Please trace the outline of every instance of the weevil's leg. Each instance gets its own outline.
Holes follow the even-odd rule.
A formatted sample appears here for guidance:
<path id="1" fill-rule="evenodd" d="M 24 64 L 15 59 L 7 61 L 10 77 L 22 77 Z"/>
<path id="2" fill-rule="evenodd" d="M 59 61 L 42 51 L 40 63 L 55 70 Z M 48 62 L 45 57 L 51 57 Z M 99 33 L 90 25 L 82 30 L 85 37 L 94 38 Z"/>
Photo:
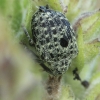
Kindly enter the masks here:
<path id="1" fill-rule="evenodd" d="M 21 43 L 24 47 L 26 51 L 28 51 L 31 56 L 33 59 L 34 60 L 38 63 L 39 63 L 39 64 L 43 69 L 45 71 L 51 74 L 52 74 L 52 70 L 50 69 L 45 65 L 43 63 L 35 53 L 31 50 L 23 43 L 21 41 Z"/>
<path id="2" fill-rule="evenodd" d="M 72 26 L 75 32 L 76 32 L 78 27 L 79 27 L 81 20 L 83 20 L 85 18 L 89 17 L 98 12 L 100 12 L 100 9 L 90 12 L 87 12 L 80 15 L 75 21 Z"/>
<path id="3" fill-rule="evenodd" d="M 34 43 L 29 34 L 27 30 L 24 26 L 22 26 L 23 30 L 27 37 L 30 45 L 31 46 L 35 45 L 34 44 Z"/>
<path id="4" fill-rule="evenodd" d="M 49 74 L 53 74 L 51 69 L 50 69 L 45 65 L 42 63 L 40 63 L 41 66 L 44 70 L 45 71 L 49 73 Z"/>
<path id="5" fill-rule="evenodd" d="M 79 80 L 84 87 L 87 88 L 89 87 L 89 82 L 85 80 L 83 82 L 81 79 L 78 73 L 77 74 L 78 69 L 76 67 L 73 71 L 73 75 L 75 75 L 74 80 L 77 80 L 75 79 Z"/>

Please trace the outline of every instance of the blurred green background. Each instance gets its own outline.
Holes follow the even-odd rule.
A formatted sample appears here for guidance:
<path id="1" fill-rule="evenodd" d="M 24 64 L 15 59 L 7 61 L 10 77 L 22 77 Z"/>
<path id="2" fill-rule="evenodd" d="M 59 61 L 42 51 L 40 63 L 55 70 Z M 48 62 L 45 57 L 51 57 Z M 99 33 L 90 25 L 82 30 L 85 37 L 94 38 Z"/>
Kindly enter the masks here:
<path id="1" fill-rule="evenodd" d="M 60 4 L 60 0 L 0 0 L 0 100 L 45 100 L 45 81 L 46 83 L 48 77 L 48 73 L 44 72 L 42 69 L 28 53 L 24 50 L 22 44 L 21 46 L 21 41 L 24 43 L 32 50 L 32 49 L 33 48 L 29 47 L 27 39 L 23 31 L 21 25 L 25 25 L 31 36 L 30 22 L 32 16 L 37 9 L 38 6 L 47 4 L 53 9 L 62 12 L 62 8 Z M 62 87 L 60 100 L 100 100 L 100 11 L 89 17 L 84 19 L 81 21 L 77 31 L 78 38 L 77 39 L 79 49 L 79 53 L 78 55 L 73 61 L 69 69 L 63 76 L 61 87 L 61 89 Z M 77 19 L 79 15 L 85 12 L 90 12 L 96 10 L 100 8 L 100 0 L 62 0 L 64 6 L 68 5 L 68 11 L 66 14 L 66 16 L 72 24 L 74 23 L 75 19 Z M 90 82 L 90 86 L 86 89 L 81 85 L 79 81 L 75 80 L 73 80 L 73 76 L 72 71 L 75 67 L 77 67 L 82 80 L 86 80 Z"/>

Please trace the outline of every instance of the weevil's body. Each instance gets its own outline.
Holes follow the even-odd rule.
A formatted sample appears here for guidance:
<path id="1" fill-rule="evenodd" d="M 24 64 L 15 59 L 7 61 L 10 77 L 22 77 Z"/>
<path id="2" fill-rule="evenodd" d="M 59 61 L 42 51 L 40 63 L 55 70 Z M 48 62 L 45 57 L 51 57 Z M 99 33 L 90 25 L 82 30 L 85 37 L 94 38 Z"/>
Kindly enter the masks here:
<path id="1" fill-rule="evenodd" d="M 76 57 L 78 53 L 78 49 L 76 39 L 75 33 L 66 17 L 61 13 L 50 9 L 48 7 L 44 7 L 40 6 L 39 10 L 33 15 L 31 23 L 32 31 L 32 37 L 34 42 L 35 48 L 39 57 L 46 66 L 51 70 L 50 74 L 55 75 L 60 75 L 64 73 L 68 68 L 69 67 L 72 60 L 72 59 Z"/>

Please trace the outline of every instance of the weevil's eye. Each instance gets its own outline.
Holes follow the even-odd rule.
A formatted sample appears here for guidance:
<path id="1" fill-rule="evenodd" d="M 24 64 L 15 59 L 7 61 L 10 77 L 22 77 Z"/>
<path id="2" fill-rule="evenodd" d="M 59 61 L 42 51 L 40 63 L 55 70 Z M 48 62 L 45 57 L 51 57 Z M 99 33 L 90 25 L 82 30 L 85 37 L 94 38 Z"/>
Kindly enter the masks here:
<path id="1" fill-rule="evenodd" d="M 63 38 L 61 38 L 60 41 L 60 45 L 63 47 L 67 47 L 68 45 L 68 40 L 66 40 Z"/>

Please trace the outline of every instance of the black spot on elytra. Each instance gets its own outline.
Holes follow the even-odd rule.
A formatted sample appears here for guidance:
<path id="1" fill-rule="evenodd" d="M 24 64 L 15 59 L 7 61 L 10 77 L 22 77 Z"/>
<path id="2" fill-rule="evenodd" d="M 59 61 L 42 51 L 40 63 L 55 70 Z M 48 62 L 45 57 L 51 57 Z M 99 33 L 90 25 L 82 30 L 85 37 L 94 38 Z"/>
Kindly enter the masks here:
<path id="1" fill-rule="evenodd" d="M 43 45 L 45 44 L 45 40 L 41 40 L 40 42 L 42 46 Z"/>
<path id="2" fill-rule="evenodd" d="M 45 55 L 46 54 L 42 53 L 41 58 L 44 59 Z"/>
<path id="3" fill-rule="evenodd" d="M 44 20 L 42 19 L 44 18 L 40 17 L 40 21 Z"/>
<path id="4" fill-rule="evenodd" d="M 44 31 L 44 34 L 47 35 L 48 33 L 48 31 Z"/>
<path id="5" fill-rule="evenodd" d="M 34 26 L 37 26 L 37 23 L 35 21 Z"/>
<path id="6" fill-rule="evenodd" d="M 71 54 L 73 54 L 73 51 L 70 51 Z"/>
<path id="7" fill-rule="evenodd" d="M 37 45 L 36 44 L 37 48 L 41 48 L 39 47 L 41 46 Z"/>
<path id="8" fill-rule="evenodd" d="M 61 19 L 61 21 L 62 21 L 65 26 L 66 24 L 66 20 L 65 19 Z"/>
<path id="9" fill-rule="evenodd" d="M 38 29 L 36 29 L 33 31 L 33 35 L 38 35 L 39 33 Z"/>
<path id="10" fill-rule="evenodd" d="M 69 49 L 73 49 L 73 48 L 72 44 Z"/>
<path id="11" fill-rule="evenodd" d="M 61 27 L 60 29 L 59 27 L 59 31 L 62 31 Z"/>
<path id="12" fill-rule="evenodd" d="M 53 59 L 54 57 L 54 56 L 51 52 L 50 55 Z"/>
<path id="13" fill-rule="evenodd" d="M 57 32 L 55 28 L 53 31 L 52 29 L 53 34 L 56 34 Z"/>
<path id="14" fill-rule="evenodd" d="M 53 45 L 49 45 L 49 48 L 52 49 L 53 47 Z"/>
<path id="15" fill-rule="evenodd" d="M 42 27 L 46 27 L 46 24 L 44 23 L 41 24 Z"/>
<path id="16" fill-rule="evenodd" d="M 53 21 L 49 21 L 51 26 L 53 27 L 54 25 Z"/>
<path id="17" fill-rule="evenodd" d="M 60 45 L 63 47 L 67 47 L 68 45 L 68 41 L 63 38 L 61 38 L 60 41 Z"/>
<path id="18" fill-rule="evenodd" d="M 58 41 L 57 40 L 57 38 L 54 38 L 54 42 Z"/>
<path id="19" fill-rule="evenodd" d="M 33 38 L 34 43 L 36 43 L 36 39 L 34 35 Z"/>
<path id="20" fill-rule="evenodd" d="M 58 54 L 57 57 L 60 57 L 62 55 Z"/>
<path id="21" fill-rule="evenodd" d="M 49 43 L 50 42 L 49 38 L 46 38 L 46 42 Z"/>
<path id="22" fill-rule="evenodd" d="M 54 19 L 58 27 L 61 23 L 60 20 L 59 20 L 56 18 Z"/>

